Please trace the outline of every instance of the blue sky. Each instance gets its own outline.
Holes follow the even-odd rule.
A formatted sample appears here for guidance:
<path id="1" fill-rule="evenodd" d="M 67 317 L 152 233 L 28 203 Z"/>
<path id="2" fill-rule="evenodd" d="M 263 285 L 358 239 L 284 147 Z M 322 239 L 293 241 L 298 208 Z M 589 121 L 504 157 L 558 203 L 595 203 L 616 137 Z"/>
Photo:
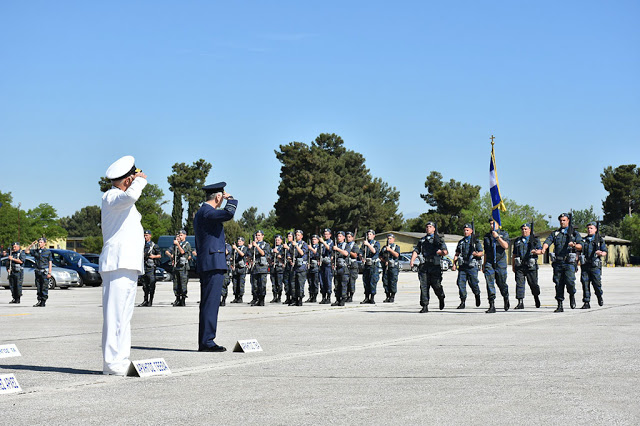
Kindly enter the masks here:
<path id="1" fill-rule="evenodd" d="M 407 219 L 428 210 L 419 194 L 425 191 L 424 180 L 431 170 L 440 171 L 445 178 L 481 185 L 487 192 L 491 134 L 495 135 L 498 174 L 503 195 L 554 216 L 564 210 L 594 207 L 598 213 L 606 193 L 598 178 L 604 167 L 640 162 L 640 4 L 636 1 L 536 1 L 381 2 L 373 1 L 309 2 L 121 1 L 95 2 L 4 1 L 0 5 L 0 157 L 3 161 L 0 188 L 28 209 L 46 201 L 65 217 L 84 206 L 99 204 L 98 180 L 112 161 L 129 153 L 171 201 L 166 179 L 174 163 L 205 159 L 214 165 L 208 181 L 226 180 L 229 191 L 240 200 L 240 210 L 253 205 L 266 214 L 276 202 L 280 165 L 272 151 L 291 141 L 311 142 L 322 131 L 342 136 L 348 148 L 363 153 L 372 174 L 401 190 L 400 209 Z"/>

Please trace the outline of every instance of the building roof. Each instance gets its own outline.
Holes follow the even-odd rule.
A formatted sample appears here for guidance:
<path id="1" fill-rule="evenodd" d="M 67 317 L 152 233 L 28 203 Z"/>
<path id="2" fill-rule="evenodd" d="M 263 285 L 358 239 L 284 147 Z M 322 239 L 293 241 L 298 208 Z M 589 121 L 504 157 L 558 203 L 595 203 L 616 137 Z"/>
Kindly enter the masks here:
<path id="1" fill-rule="evenodd" d="M 387 234 L 391 233 L 397 236 L 398 235 L 406 236 L 418 240 L 426 235 L 424 232 L 416 232 L 394 231 L 384 231 L 376 234 L 377 237 L 382 236 L 386 238 Z M 445 242 L 458 242 L 464 236 L 453 234 L 444 234 Z M 365 239 L 363 237 L 359 237 L 356 241 Z"/>

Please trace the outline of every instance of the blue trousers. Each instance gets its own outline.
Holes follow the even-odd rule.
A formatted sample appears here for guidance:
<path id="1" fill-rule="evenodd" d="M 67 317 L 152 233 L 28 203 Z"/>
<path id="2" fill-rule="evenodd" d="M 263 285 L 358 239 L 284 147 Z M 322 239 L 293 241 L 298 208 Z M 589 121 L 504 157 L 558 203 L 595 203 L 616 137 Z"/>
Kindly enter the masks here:
<path id="1" fill-rule="evenodd" d="M 471 288 L 474 295 L 479 295 L 480 293 L 478 276 L 478 269 L 474 267 L 470 268 L 458 269 L 457 285 L 459 289 L 459 297 L 462 299 L 466 299 L 467 295 L 467 281 Z"/>
<path id="2" fill-rule="evenodd" d="M 199 349 L 217 346 L 214 340 L 217 334 L 217 325 L 219 306 L 221 298 L 221 292 L 224 280 L 225 270 L 214 270 L 210 271 L 200 272 L 200 276 L 201 298 L 199 308 L 199 334 L 198 339 Z"/>
<path id="3" fill-rule="evenodd" d="M 320 269 L 321 293 L 326 294 L 331 294 L 332 290 L 332 281 L 333 273 L 331 265 L 322 265 Z"/>
<path id="4" fill-rule="evenodd" d="M 575 280 L 576 266 L 572 263 L 563 263 L 557 262 L 552 264 L 553 268 L 553 282 L 555 283 L 556 295 L 556 300 L 560 301 L 564 301 L 564 289 L 567 288 L 567 293 L 571 295 L 576 293 Z"/>
<path id="5" fill-rule="evenodd" d="M 484 266 L 484 273 L 489 301 L 495 300 L 496 296 L 495 284 L 497 284 L 503 298 L 509 296 L 507 281 L 507 277 L 506 262 L 502 265 L 499 264 L 493 265 L 487 262 Z"/>
<path id="6" fill-rule="evenodd" d="M 601 268 L 595 267 L 585 266 L 581 266 L 581 280 L 583 291 L 583 302 L 590 302 L 591 293 L 590 290 L 590 286 L 593 285 L 594 293 L 598 296 L 602 297 L 601 272 Z"/>
<path id="7" fill-rule="evenodd" d="M 369 266 L 365 266 L 363 273 L 363 277 L 364 291 L 366 295 L 375 295 L 376 293 L 377 285 L 379 277 L 379 273 L 377 265 L 373 264 L 375 265 Z"/>

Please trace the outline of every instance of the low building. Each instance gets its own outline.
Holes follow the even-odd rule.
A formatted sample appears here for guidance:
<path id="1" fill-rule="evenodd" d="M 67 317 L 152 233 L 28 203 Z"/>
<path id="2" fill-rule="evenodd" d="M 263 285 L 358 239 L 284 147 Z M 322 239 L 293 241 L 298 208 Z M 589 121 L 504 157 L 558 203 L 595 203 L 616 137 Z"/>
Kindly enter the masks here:
<path id="1" fill-rule="evenodd" d="M 387 234 L 393 234 L 395 237 L 395 243 L 399 245 L 402 252 L 412 252 L 419 240 L 426 235 L 424 232 L 386 231 L 376 234 L 375 240 L 379 242 L 382 248 L 387 243 Z M 464 236 L 452 234 L 444 234 L 444 241 L 451 257 L 455 254 L 455 250 L 458 242 Z M 355 240 L 360 246 L 364 238 L 362 237 Z"/>

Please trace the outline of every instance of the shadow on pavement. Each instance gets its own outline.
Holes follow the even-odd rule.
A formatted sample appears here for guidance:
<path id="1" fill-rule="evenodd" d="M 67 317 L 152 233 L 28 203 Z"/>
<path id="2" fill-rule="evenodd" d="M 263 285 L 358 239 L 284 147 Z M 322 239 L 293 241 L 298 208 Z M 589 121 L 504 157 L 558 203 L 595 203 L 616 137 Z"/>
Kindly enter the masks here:
<path id="1" fill-rule="evenodd" d="M 62 367 L 42 366 L 28 365 L 0 365 L 0 369 L 11 370 L 21 370 L 38 371 L 51 372 L 73 374 L 102 374 L 102 371 L 96 370 L 76 369 L 74 368 Z"/>
<path id="2" fill-rule="evenodd" d="M 199 352 L 195 349 L 182 349 L 170 348 L 154 347 L 136 346 L 132 346 L 131 349 L 145 350 L 166 351 L 188 352 Z"/>

